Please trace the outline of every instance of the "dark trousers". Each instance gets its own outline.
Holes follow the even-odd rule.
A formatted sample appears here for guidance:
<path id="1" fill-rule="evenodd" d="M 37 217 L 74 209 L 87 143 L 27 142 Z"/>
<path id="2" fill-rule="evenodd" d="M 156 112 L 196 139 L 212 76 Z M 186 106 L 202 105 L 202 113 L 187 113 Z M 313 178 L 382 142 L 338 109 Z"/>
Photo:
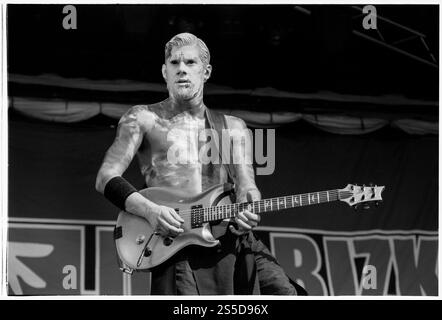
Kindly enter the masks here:
<path id="1" fill-rule="evenodd" d="M 285 272 L 265 244 L 253 234 L 254 239 L 251 244 L 252 251 L 253 251 L 257 268 L 257 275 L 259 280 L 260 294 L 265 295 L 307 295 L 305 289 L 300 286 L 287 276 Z"/>
<path id="2" fill-rule="evenodd" d="M 289 278 L 264 243 L 251 232 L 237 238 L 227 229 L 226 233 L 219 239 L 223 245 L 218 248 L 209 248 L 193 247 L 184 249 L 173 258 L 152 270 L 152 295 L 201 295 L 208 294 L 213 295 L 222 294 L 249 295 L 253 294 L 272 295 L 306 295 L 305 290 Z"/>

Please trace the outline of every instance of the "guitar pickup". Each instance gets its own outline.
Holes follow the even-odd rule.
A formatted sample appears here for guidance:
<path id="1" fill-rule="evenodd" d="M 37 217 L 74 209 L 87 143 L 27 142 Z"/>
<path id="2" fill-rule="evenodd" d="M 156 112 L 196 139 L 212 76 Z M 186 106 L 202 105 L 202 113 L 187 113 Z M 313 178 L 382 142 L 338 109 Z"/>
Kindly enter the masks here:
<path id="1" fill-rule="evenodd" d="M 197 209 L 201 209 L 204 207 L 201 205 L 195 205 L 191 206 L 191 226 L 192 228 L 196 228 L 201 227 L 204 221 L 204 214 L 203 210 L 199 210 Z"/>

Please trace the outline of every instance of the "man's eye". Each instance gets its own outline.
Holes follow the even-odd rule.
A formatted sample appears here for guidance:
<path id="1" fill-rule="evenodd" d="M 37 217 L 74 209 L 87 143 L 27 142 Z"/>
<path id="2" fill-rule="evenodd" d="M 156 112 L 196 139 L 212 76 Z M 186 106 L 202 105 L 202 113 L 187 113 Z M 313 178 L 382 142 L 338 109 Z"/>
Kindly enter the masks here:
<path id="1" fill-rule="evenodd" d="M 194 64 L 195 62 L 195 60 L 189 60 L 188 59 L 187 64 Z"/>
<path id="2" fill-rule="evenodd" d="M 170 63 L 174 65 L 178 64 L 178 61 L 176 60 L 171 60 Z"/>

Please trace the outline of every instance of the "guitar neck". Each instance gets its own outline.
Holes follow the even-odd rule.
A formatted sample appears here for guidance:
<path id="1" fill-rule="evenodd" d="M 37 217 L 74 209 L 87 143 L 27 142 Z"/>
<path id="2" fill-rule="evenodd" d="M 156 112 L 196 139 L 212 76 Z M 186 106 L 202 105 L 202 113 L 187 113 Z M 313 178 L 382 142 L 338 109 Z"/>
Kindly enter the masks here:
<path id="1" fill-rule="evenodd" d="M 238 212 L 246 209 L 255 214 L 259 214 L 293 208 L 336 201 L 350 197 L 351 193 L 337 189 L 331 190 L 293 195 L 264 199 L 252 202 L 230 204 L 204 208 L 194 209 L 192 216 L 192 224 L 199 227 L 202 223 L 231 218 L 235 217 Z"/>

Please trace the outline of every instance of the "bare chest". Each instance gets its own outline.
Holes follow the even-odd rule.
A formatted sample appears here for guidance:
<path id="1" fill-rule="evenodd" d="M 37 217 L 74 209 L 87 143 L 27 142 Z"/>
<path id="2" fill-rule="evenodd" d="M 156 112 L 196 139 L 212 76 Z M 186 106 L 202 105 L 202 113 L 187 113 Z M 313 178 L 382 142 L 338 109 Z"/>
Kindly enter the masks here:
<path id="1" fill-rule="evenodd" d="M 151 151 L 155 154 L 165 154 L 173 152 L 188 156 L 189 153 L 193 154 L 198 152 L 199 146 L 203 140 L 205 142 L 205 120 L 192 117 L 186 114 L 181 114 L 169 119 L 157 118 L 152 129 L 144 138 L 148 141 Z"/>

